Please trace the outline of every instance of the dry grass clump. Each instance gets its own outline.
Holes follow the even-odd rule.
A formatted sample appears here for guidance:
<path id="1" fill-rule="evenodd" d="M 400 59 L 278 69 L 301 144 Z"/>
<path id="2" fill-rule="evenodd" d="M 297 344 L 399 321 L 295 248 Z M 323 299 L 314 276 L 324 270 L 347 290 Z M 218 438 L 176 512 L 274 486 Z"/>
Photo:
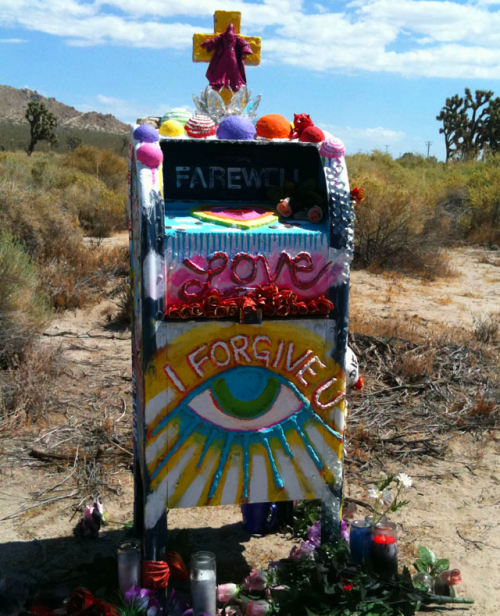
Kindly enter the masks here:
<path id="1" fill-rule="evenodd" d="M 388 457 L 405 463 L 418 456 L 443 457 L 447 448 L 446 441 L 455 432 L 482 432 L 495 429 L 500 425 L 500 382 L 495 349 L 490 345 L 479 343 L 471 332 L 453 332 L 432 335 L 411 325 L 406 332 L 403 321 L 398 326 L 370 334 L 356 332 L 351 335 L 349 344 L 357 355 L 361 373 L 365 381 L 364 392 L 352 394 L 350 416 L 347 428 L 349 446 L 347 461 L 351 468 L 366 468 L 375 462 L 378 456 Z"/>
<path id="2" fill-rule="evenodd" d="M 500 330 L 500 313 L 491 314 L 476 316 L 478 315 L 473 315 L 473 334 L 478 341 L 484 343 L 494 343 L 498 341 Z"/>
<path id="3" fill-rule="evenodd" d="M 29 345 L 26 349 L 22 361 L 17 359 L 11 362 L 9 368 L 0 374 L 0 432 L 12 432 L 15 428 L 29 426 L 38 422 L 43 418 L 47 418 L 47 414 L 57 404 L 56 389 L 57 380 L 62 370 L 62 366 L 58 349 L 44 346 L 37 346 L 32 337 Z"/>
<path id="4" fill-rule="evenodd" d="M 0 366 L 4 367 L 9 365 L 13 357 L 23 354 L 31 339 L 46 326 L 50 317 L 49 303 L 46 295 L 43 290 L 39 272 L 27 253 L 26 249 L 22 246 L 8 234 L 4 232 L 0 234 Z"/>

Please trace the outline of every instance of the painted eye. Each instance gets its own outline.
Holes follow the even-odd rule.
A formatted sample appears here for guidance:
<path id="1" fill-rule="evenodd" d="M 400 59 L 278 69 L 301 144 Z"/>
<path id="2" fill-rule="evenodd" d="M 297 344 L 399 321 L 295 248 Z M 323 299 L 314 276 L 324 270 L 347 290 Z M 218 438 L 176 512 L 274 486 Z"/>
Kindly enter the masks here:
<path id="1" fill-rule="evenodd" d="M 280 382 L 276 375 L 263 368 L 248 367 L 231 369 L 211 382 L 211 386 L 191 399 L 187 405 L 197 416 L 213 425 L 227 430 L 243 432 L 267 429 L 282 422 L 299 411 L 303 406 L 303 402 L 292 390 L 289 385 Z"/>
<path id="2" fill-rule="evenodd" d="M 293 383 L 279 374 L 264 368 L 252 366 L 240 366 L 216 375 L 189 393 L 182 402 L 161 419 L 151 432 L 148 459 L 153 485 L 163 485 L 172 506 L 182 507 L 197 504 L 221 504 L 247 501 L 258 502 L 273 501 L 284 488 L 286 483 L 294 494 L 303 494 L 307 497 L 322 490 L 324 473 L 333 460 L 323 458 L 325 451 L 332 447 L 332 440 L 340 445 L 343 437 L 327 425 L 313 410 L 309 402 Z"/>

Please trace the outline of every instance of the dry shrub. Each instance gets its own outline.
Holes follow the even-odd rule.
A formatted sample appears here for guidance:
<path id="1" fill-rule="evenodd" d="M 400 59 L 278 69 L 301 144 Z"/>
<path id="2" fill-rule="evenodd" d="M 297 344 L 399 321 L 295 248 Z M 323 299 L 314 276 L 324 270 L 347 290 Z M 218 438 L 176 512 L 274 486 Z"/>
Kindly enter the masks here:
<path id="1" fill-rule="evenodd" d="M 1 232 L 0 237 L 0 361 L 5 367 L 13 356 L 21 354 L 34 338 L 46 325 L 50 317 L 50 312 L 47 298 L 42 289 L 40 275 L 38 270 L 23 247 L 9 235 Z"/>
<path id="2" fill-rule="evenodd" d="M 129 268 L 128 261 L 128 249 L 117 247 L 110 249 L 98 246 L 88 246 L 81 244 L 73 253 L 71 259 L 46 263 L 43 267 L 45 285 L 51 298 L 53 307 L 58 310 L 81 308 L 94 302 L 103 297 L 109 290 L 109 284 L 114 285 L 116 280 L 128 275 Z"/>
<path id="3" fill-rule="evenodd" d="M 490 416 L 498 412 L 498 406 L 493 399 L 486 398 L 483 394 L 479 393 L 477 397 L 473 401 L 471 406 L 468 411 L 468 415 L 472 417 L 481 417 Z"/>
<path id="4" fill-rule="evenodd" d="M 76 207 L 78 218 L 81 225 L 85 232 L 96 237 L 105 237 L 118 230 L 126 228 L 127 220 L 125 195 L 107 188 L 104 182 L 88 175 L 79 175 L 74 183 L 68 186 L 64 192 L 65 199 Z"/>
<path id="5" fill-rule="evenodd" d="M 397 374 L 407 377 L 411 381 L 421 380 L 422 378 L 431 377 L 433 373 L 435 350 L 433 349 L 428 349 L 419 354 L 417 354 L 411 351 L 402 353 L 398 358 L 394 365 L 394 369 Z"/>
<path id="6" fill-rule="evenodd" d="M 117 288 L 114 296 L 117 302 L 117 308 L 116 312 L 110 313 L 108 316 L 108 320 L 110 324 L 116 327 L 127 327 L 131 324 L 133 307 L 133 296 L 129 280 L 128 278 L 123 280 L 121 284 Z"/>
<path id="7" fill-rule="evenodd" d="M 361 267 L 369 267 L 375 265 L 382 269 L 393 269 L 413 273 L 427 278 L 445 274 L 447 270 L 441 266 L 444 259 L 440 237 L 434 226 L 430 228 L 426 226 L 426 221 L 434 214 L 435 198 L 430 188 L 430 182 L 426 180 L 421 171 L 417 173 L 414 168 L 409 169 L 381 153 L 374 153 L 363 165 L 359 162 L 350 168 L 352 185 L 361 186 L 365 191 L 366 199 L 356 207 L 355 246 L 355 264 Z"/>
<path id="8" fill-rule="evenodd" d="M 103 181 L 109 189 L 114 190 L 121 189 L 125 190 L 127 180 L 128 164 L 126 160 L 109 150 L 102 150 L 92 146 L 82 146 L 64 155 L 63 164 L 68 167 L 73 168 L 95 177 Z"/>
<path id="9" fill-rule="evenodd" d="M 58 349 L 32 344 L 24 354 L 22 361 L 13 361 L 10 368 L 1 375 L 0 382 L 0 421 L 0 431 L 10 431 L 16 426 L 36 423 L 51 409 L 55 407 L 56 402 L 55 391 L 55 385 L 62 368 L 60 357 L 60 353 Z"/>
<path id="10" fill-rule="evenodd" d="M 500 328 L 500 314 L 489 314 L 485 315 L 473 315 L 473 333 L 476 339 L 480 342 L 487 344 L 496 342 L 498 339 Z"/>

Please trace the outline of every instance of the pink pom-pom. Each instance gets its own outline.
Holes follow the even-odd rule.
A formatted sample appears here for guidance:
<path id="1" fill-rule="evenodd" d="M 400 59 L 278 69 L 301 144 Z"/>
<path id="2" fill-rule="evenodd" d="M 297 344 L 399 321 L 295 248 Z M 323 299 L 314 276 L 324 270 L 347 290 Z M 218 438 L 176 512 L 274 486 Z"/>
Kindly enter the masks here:
<path id="1" fill-rule="evenodd" d="M 329 158 L 339 158 L 345 155 L 346 150 L 344 143 L 339 139 L 334 137 L 323 142 L 320 149 L 320 155 Z"/>
<path id="2" fill-rule="evenodd" d="M 147 143 L 138 148 L 137 153 L 137 159 L 144 164 L 150 168 L 154 168 L 158 167 L 163 160 L 163 154 L 161 149 L 151 144 Z"/>

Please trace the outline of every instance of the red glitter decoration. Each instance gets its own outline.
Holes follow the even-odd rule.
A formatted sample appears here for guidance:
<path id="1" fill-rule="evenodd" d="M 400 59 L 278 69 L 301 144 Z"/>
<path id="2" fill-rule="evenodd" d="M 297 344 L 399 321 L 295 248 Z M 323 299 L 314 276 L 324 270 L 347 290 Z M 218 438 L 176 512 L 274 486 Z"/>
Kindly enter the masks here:
<path id="1" fill-rule="evenodd" d="M 244 295 L 233 297 L 223 298 L 218 290 L 212 289 L 202 302 L 187 302 L 168 306 L 165 313 L 166 317 L 172 319 L 182 319 L 203 317 L 213 319 L 241 316 L 261 310 L 264 316 L 269 317 L 277 316 L 279 317 L 313 315 L 327 317 L 333 308 L 333 303 L 324 296 L 314 299 L 306 299 L 298 300 L 297 295 L 290 289 L 281 289 L 276 285 L 271 283 L 266 285 L 262 285 Z M 304 269 L 310 266 L 305 264 Z"/>

